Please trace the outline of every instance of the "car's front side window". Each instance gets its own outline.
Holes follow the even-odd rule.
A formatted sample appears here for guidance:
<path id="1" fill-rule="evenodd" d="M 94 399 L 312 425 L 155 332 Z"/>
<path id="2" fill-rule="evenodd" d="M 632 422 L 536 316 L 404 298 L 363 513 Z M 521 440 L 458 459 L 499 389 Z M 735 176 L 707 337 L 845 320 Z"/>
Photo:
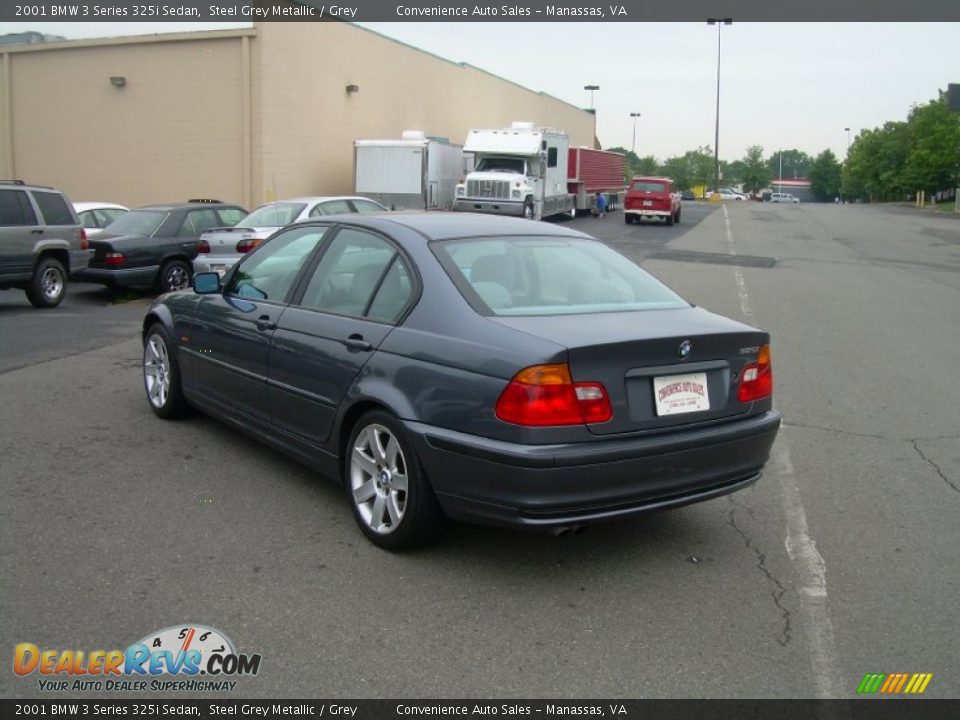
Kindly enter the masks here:
<path id="1" fill-rule="evenodd" d="M 284 302 L 304 265 L 323 239 L 329 228 L 325 226 L 309 226 L 295 228 L 278 234 L 242 261 L 229 280 L 225 293 L 252 299 Z"/>
<path id="2" fill-rule="evenodd" d="M 348 228 L 340 231 L 331 243 L 306 287 L 300 304 L 306 308 L 343 315 L 360 317 L 367 313 L 374 296 L 385 282 L 385 277 L 397 253 L 396 249 L 383 238 L 368 232 Z M 401 290 L 401 278 L 397 276 L 397 290 Z"/>

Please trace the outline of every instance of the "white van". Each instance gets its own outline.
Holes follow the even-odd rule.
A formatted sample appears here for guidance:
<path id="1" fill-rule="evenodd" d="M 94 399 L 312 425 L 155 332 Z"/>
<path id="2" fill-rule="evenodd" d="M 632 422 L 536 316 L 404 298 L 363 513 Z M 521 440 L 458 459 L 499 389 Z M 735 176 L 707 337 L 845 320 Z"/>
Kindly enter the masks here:
<path id="1" fill-rule="evenodd" d="M 797 197 L 789 193 L 779 193 L 775 192 L 770 194 L 770 202 L 783 203 L 798 203 L 801 201 Z"/>

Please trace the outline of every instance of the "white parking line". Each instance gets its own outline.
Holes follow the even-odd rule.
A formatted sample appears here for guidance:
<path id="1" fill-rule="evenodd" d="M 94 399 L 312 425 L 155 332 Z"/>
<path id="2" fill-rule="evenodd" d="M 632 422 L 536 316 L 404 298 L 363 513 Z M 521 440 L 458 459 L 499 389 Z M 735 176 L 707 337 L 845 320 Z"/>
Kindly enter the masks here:
<path id="1" fill-rule="evenodd" d="M 826 564 L 810 535 L 805 512 L 788 446 L 781 426 L 771 464 L 779 480 L 786 522 L 785 548 L 799 578 L 800 605 L 806 627 L 817 698 L 835 698 L 846 695 L 836 681 L 840 676 L 833 627 L 827 604 Z M 743 315 L 752 320 L 753 314 L 745 281 L 741 269 L 734 265 L 734 275 Z M 728 247 L 731 254 L 736 255 L 736 249 L 728 212 L 724 204 L 723 211 Z"/>

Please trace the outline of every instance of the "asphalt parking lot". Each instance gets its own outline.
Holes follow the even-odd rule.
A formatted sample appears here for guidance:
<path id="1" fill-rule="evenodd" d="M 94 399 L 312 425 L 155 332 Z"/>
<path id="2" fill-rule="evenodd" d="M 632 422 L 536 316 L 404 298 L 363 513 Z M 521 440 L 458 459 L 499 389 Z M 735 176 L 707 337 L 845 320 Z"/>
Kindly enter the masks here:
<path id="1" fill-rule="evenodd" d="M 34 311 L 20 292 L 0 293 L 0 444 L 3 498 L 0 508 L 0 646 L 6 654 L 20 641 L 50 648 L 122 649 L 155 630 L 192 621 L 222 629 L 242 652 L 262 654 L 260 675 L 242 679 L 233 695 L 249 697 L 851 697 L 866 672 L 932 672 L 927 697 L 960 697 L 960 627 L 955 619 L 960 581 L 960 382 L 960 219 L 879 207 L 728 203 L 721 207 L 687 203 L 681 226 L 625 225 L 621 213 L 569 221 L 632 257 L 692 302 L 770 331 L 777 402 L 785 420 L 766 473 L 755 487 L 729 497 L 564 537 L 453 524 L 441 544 L 402 556 L 383 552 L 362 539 L 339 488 L 206 416 L 167 424 L 148 411 L 140 374 L 139 321 L 150 300 L 77 284 L 57 311 Z M 39 696 L 36 677 L 19 678 L 0 672 L 0 695 Z"/>

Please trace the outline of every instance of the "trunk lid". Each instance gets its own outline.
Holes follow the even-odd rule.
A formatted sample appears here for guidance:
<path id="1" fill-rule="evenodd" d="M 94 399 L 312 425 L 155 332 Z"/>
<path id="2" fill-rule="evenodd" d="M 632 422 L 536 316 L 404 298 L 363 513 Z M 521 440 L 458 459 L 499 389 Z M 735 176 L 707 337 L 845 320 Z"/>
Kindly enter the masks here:
<path id="1" fill-rule="evenodd" d="M 756 360 L 759 346 L 768 342 L 768 335 L 749 326 L 711 313 L 699 307 L 647 311 L 541 317 L 495 317 L 494 321 L 567 347 L 570 369 L 574 382 L 598 382 L 604 385 L 614 412 L 611 421 L 586 426 L 593 433 L 599 435 L 656 430 L 744 415 L 750 412 L 752 404 L 738 402 L 737 391 L 740 374 L 744 366 Z M 692 393 L 700 397 L 693 404 L 694 409 L 666 414 L 672 405 Z M 689 343 L 689 352 L 684 358 L 680 350 L 682 343 Z"/>
<path id="2" fill-rule="evenodd" d="M 281 228 L 279 227 L 226 227 L 204 232 L 199 239 L 207 242 L 210 248 L 210 253 L 201 253 L 205 255 L 238 255 L 237 245 L 244 240 L 265 239 Z"/>

